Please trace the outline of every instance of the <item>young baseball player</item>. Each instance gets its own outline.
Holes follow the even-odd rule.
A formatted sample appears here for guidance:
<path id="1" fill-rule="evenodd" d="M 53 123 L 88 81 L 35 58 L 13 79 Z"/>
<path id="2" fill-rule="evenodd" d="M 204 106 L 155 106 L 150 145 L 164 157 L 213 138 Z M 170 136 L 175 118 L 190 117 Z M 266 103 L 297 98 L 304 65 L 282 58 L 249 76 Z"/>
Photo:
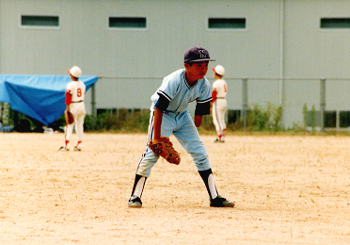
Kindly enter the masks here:
<path id="1" fill-rule="evenodd" d="M 211 88 L 209 81 L 205 78 L 208 68 L 209 61 L 212 61 L 207 50 L 201 47 L 192 47 L 184 54 L 184 65 L 185 69 L 178 70 L 165 77 L 161 85 L 158 89 L 151 97 L 151 113 L 148 137 L 148 141 L 158 139 L 163 136 L 169 137 L 173 133 L 180 143 L 192 157 L 196 166 L 209 194 L 210 202 L 210 206 L 217 207 L 234 207 L 234 203 L 227 200 L 223 197 L 219 195 L 215 185 L 211 167 L 206 150 L 201 140 L 197 129 L 201 124 L 203 115 L 210 114 Z M 142 207 L 141 197 L 146 180 L 150 175 L 152 168 L 159 158 L 147 145 L 145 152 L 142 155 L 138 164 L 134 183 L 130 199 L 128 201 L 128 207 Z M 188 110 L 188 104 L 193 101 L 197 102 L 194 122 Z"/>
<path id="2" fill-rule="evenodd" d="M 81 151 L 82 147 L 83 134 L 84 128 L 84 120 L 86 112 L 85 109 L 85 105 L 84 100 L 85 96 L 86 88 L 85 84 L 79 80 L 80 75 L 81 77 L 82 72 L 80 68 L 74 65 L 68 72 L 70 75 L 72 81 L 67 84 L 65 95 L 66 95 L 65 105 L 66 103 L 66 111 L 71 113 L 74 119 L 72 123 L 67 123 L 65 131 L 65 146 L 63 146 L 58 150 L 63 151 L 68 151 L 71 138 L 75 124 L 75 129 L 77 133 L 78 140 L 77 144 L 74 148 L 75 151 Z"/>
<path id="3" fill-rule="evenodd" d="M 227 90 L 227 85 L 224 79 L 223 78 L 225 71 L 224 67 L 220 65 L 215 66 L 217 67 L 212 68 L 212 69 L 214 73 L 214 78 L 217 80 L 213 83 L 212 90 L 212 112 L 213 122 L 215 126 L 217 134 L 217 139 L 213 142 L 219 142 L 224 143 L 226 130 L 225 116 L 227 104 L 226 98 Z"/>

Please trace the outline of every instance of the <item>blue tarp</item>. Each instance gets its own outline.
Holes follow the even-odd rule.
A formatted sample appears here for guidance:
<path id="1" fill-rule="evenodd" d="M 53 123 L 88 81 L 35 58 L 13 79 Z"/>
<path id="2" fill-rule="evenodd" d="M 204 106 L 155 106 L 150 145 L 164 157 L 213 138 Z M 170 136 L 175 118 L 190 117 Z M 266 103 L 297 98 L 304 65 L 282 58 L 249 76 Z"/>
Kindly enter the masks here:
<path id="1" fill-rule="evenodd" d="M 65 108 L 66 110 L 65 99 L 65 92 L 67 84 L 71 81 L 70 76 L 66 75 L 59 76 L 49 75 L 0 75 L 0 102 L 8 102 L 11 108 L 14 110 L 24 114 L 42 123 L 47 126 L 63 115 Z M 98 80 L 98 76 L 82 76 L 78 79 L 85 83 L 87 91 Z"/>

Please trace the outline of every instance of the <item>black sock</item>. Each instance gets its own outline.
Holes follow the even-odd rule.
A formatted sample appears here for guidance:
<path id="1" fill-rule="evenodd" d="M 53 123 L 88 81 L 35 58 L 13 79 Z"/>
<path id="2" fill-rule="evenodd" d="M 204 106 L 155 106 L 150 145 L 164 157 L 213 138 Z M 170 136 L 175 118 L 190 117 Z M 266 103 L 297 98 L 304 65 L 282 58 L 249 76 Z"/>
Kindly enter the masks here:
<path id="1" fill-rule="evenodd" d="M 134 183 L 133 188 L 131 195 L 131 196 L 135 195 L 141 198 L 145 183 L 147 179 L 147 177 L 136 174 Z"/>
<path id="2" fill-rule="evenodd" d="M 201 171 L 199 171 L 199 173 L 204 182 L 207 189 L 208 193 L 210 197 L 210 199 L 213 199 L 217 197 L 218 193 L 216 188 L 215 185 L 213 177 L 212 171 L 210 168 L 209 170 Z"/>

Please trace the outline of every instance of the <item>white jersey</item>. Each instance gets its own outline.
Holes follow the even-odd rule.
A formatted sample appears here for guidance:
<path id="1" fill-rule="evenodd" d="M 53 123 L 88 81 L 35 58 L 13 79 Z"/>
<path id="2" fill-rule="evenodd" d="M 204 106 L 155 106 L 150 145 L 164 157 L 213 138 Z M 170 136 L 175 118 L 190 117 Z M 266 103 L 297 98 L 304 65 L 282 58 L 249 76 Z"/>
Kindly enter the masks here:
<path id="1" fill-rule="evenodd" d="M 226 98 L 227 90 L 227 85 L 225 81 L 226 80 L 220 79 L 216 80 L 213 84 L 213 89 L 214 91 L 214 88 L 217 93 L 216 97 L 219 98 Z"/>
<path id="2" fill-rule="evenodd" d="M 80 102 L 84 101 L 85 97 L 86 88 L 85 84 L 81 81 L 73 81 L 67 84 L 66 90 L 72 95 L 72 103 Z"/>

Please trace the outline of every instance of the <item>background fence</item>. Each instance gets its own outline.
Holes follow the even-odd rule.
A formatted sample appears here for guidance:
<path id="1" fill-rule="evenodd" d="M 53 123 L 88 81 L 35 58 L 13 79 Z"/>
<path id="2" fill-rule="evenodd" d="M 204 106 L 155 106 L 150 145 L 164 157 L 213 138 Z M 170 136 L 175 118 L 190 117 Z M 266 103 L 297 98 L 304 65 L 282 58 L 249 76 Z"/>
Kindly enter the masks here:
<path id="1" fill-rule="evenodd" d="M 286 78 L 282 79 L 278 78 L 223 78 L 226 80 L 228 87 L 227 99 L 228 103 L 228 118 L 232 115 L 235 117 L 239 116 L 245 130 L 248 126 L 248 112 L 255 107 L 264 108 L 272 105 L 275 107 L 281 107 L 282 113 L 280 124 L 284 128 L 292 128 L 300 126 L 310 127 L 314 126 L 321 130 L 328 128 L 333 128 L 338 129 L 350 127 L 350 102 L 349 98 L 350 86 L 350 78 Z M 160 85 L 163 78 L 159 77 L 100 77 L 100 79 L 91 90 L 91 115 L 95 116 L 98 110 L 109 109 L 127 108 L 132 110 L 137 109 L 149 109 L 150 103 L 150 97 Z M 191 113 L 194 113 L 195 104 L 193 102 L 189 107 Z M 213 83 L 214 79 L 209 78 L 209 82 Z M 230 117 L 226 120 L 232 121 Z"/>
<path id="2" fill-rule="evenodd" d="M 350 125 L 350 102 L 349 98 L 350 86 L 350 79 L 346 78 L 287 78 L 283 79 L 275 78 L 225 78 L 228 86 L 228 91 L 227 98 L 228 104 L 227 123 L 234 123 L 238 121 L 242 124 L 242 128 L 246 129 L 250 127 L 252 118 L 252 113 L 257 110 L 272 110 L 264 117 L 280 117 L 276 123 L 279 129 L 286 129 L 299 127 L 308 128 L 315 128 L 323 131 L 327 128 L 338 129 L 348 129 Z M 93 124 L 96 116 L 108 110 L 112 113 L 118 113 L 119 110 L 123 109 L 123 113 L 133 113 L 136 111 L 145 111 L 149 109 L 150 105 L 150 97 L 160 85 L 162 81 L 163 77 L 107 77 L 101 76 L 99 80 L 88 92 L 86 99 L 87 114 L 90 114 Z M 9 108 L 7 104 L 2 104 L 3 109 L 1 117 L 6 125 L 9 121 Z M 195 109 L 195 103 L 191 103 L 189 107 L 190 112 L 193 114 Z M 215 79 L 209 78 L 209 82 L 213 83 Z M 268 127 L 275 127 L 272 121 Z"/>

